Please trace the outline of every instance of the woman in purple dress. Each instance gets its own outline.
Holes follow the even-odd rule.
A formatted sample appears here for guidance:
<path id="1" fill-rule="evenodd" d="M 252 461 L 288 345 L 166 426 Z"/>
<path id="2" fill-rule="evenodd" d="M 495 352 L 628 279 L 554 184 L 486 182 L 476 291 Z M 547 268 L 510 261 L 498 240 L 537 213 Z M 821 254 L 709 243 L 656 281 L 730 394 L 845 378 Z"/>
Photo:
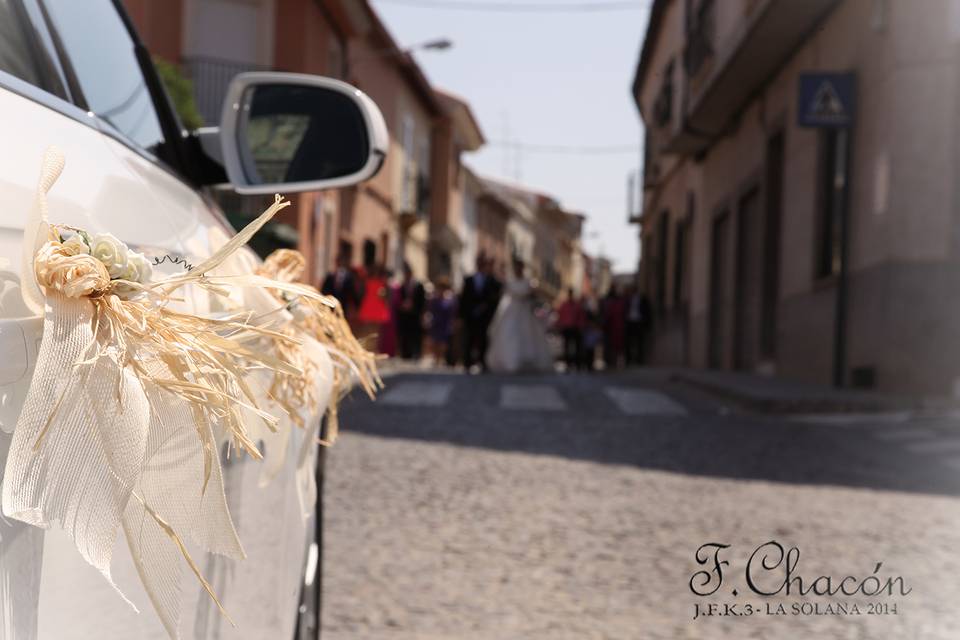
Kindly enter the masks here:
<path id="1" fill-rule="evenodd" d="M 454 320 L 456 316 L 456 297 L 452 290 L 449 278 L 442 276 L 438 280 L 433 294 L 430 300 L 428 309 L 430 320 L 430 335 L 432 354 L 437 365 L 444 363 L 450 364 L 450 346 L 454 328 Z"/>

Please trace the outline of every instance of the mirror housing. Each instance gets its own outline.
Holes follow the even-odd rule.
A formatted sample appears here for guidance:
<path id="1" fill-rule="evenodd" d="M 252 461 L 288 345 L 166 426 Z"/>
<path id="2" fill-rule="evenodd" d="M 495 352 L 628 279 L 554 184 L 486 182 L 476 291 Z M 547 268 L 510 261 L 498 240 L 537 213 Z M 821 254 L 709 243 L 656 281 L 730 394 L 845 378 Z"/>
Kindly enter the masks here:
<path id="1" fill-rule="evenodd" d="M 240 194 L 264 194 L 321 190 L 354 185 L 375 175 L 382 166 L 389 144 L 388 132 L 381 111 L 366 94 L 344 82 L 314 75 L 272 72 L 239 73 L 231 82 L 224 101 L 219 134 L 222 162 L 232 187 Z"/>

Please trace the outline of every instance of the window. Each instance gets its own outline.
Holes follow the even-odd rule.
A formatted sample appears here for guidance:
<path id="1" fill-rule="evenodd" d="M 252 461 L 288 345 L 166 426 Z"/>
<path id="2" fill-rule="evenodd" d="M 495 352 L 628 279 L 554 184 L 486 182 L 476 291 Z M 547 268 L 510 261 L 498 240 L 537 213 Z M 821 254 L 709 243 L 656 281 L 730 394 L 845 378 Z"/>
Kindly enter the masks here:
<path id="1" fill-rule="evenodd" d="M 675 226 L 674 246 L 674 262 L 673 271 L 674 271 L 672 296 L 674 309 L 679 309 L 683 303 L 686 253 L 687 222 L 683 221 L 678 221 Z"/>
<path id="2" fill-rule="evenodd" d="M 134 43 L 111 0 L 46 0 L 45 5 L 69 59 L 88 108 L 143 148 L 154 151 L 163 141 L 161 125 L 134 49 Z"/>
<path id="3" fill-rule="evenodd" d="M 418 147 L 416 163 L 417 169 L 417 214 L 423 216 L 429 216 L 430 212 L 431 193 L 430 160 L 430 140 L 429 135 L 424 135 L 418 141 Z"/>
<path id="4" fill-rule="evenodd" d="M 347 264 L 353 264 L 353 246 L 348 240 L 340 240 L 338 248 L 338 260 L 345 260 Z"/>
<path id="5" fill-rule="evenodd" d="M 846 159 L 846 133 L 839 129 L 823 129 L 820 134 L 819 166 L 817 196 L 819 201 L 816 239 L 815 274 L 816 278 L 827 278 L 839 273 L 841 261 L 841 231 Z"/>
<path id="6" fill-rule="evenodd" d="M 42 45 L 23 4 L 20 0 L 0 0 L 0 70 L 10 74 L 30 84 L 61 97 L 65 96 L 63 86 L 55 71 L 46 50 Z"/>
<path id="7" fill-rule="evenodd" d="M 673 96 L 674 61 L 670 60 L 664 68 L 661 88 L 656 98 L 653 108 L 653 116 L 654 124 L 658 127 L 663 127 L 670 123 L 672 118 Z"/>
<path id="8" fill-rule="evenodd" d="M 412 116 L 408 113 L 404 113 L 401 118 L 400 133 L 400 141 L 404 154 L 402 170 L 401 199 L 402 211 L 411 212 L 416 209 L 416 176 L 415 153 L 415 123 Z"/>
<path id="9" fill-rule="evenodd" d="M 369 270 L 376 265 L 377 247 L 374 241 L 370 237 L 363 240 L 363 266 Z"/>
<path id="10" fill-rule="evenodd" d="M 765 180 L 764 187 L 766 204 L 763 299 L 760 346 L 762 355 L 768 359 L 776 355 L 777 325 L 777 311 L 779 298 L 780 242 L 785 160 L 785 133 L 781 130 L 768 139 L 765 164 Z"/>
<path id="11" fill-rule="evenodd" d="M 654 142 L 651 136 L 650 129 L 645 127 L 643 149 L 643 189 L 654 185 L 659 173 L 658 166 L 655 161 L 656 159 L 656 151 L 653 146 Z M 637 208 L 642 210 L 642 201 Z"/>
<path id="12" fill-rule="evenodd" d="M 690 7 L 687 13 L 686 38 L 686 44 L 684 50 L 684 64 L 686 72 L 690 76 L 696 75 L 713 54 L 713 44 L 715 23 L 714 14 L 714 0 L 701 0 L 699 7 L 695 8 Z"/>

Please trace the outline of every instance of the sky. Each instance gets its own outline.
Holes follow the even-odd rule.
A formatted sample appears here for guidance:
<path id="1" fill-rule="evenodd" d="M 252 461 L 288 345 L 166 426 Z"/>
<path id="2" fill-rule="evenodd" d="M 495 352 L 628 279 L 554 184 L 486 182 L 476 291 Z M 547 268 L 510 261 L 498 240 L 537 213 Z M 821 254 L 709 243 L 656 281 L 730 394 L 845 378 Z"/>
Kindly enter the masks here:
<path id="1" fill-rule="evenodd" d="M 420 50 L 413 55 L 432 84 L 468 100 L 488 142 L 484 149 L 464 155 L 465 163 L 482 176 L 516 181 L 554 196 L 567 209 L 588 215 L 583 244 L 588 253 L 611 258 L 615 271 L 635 271 L 638 255 L 638 228 L 627 223 L 627 175 L 642 166 L 641 125 L 630 88 L 648 15 L 648 2 L 636 0 L 636 9 L 598 0 L 529 0 L 514 2 L 487 0 L 372 0 L 373 5 L 401 48 L 440 38 L 450 38 L 454 46 L 444 51 Z M 609 5 L 611 10 L 570 12 L 521 11 L 517 8 L 543 4 L 552 7 L 570 3 Z M 542 146 L 615 148 L 616 153 L 580 153 L 536 150 Z M 459 2 L 471 6 L 490 5 L 501 10 L 468 10 L 448 7 Z M 506 142 L 534 147 L 521 150 L 500 144 Z"/>

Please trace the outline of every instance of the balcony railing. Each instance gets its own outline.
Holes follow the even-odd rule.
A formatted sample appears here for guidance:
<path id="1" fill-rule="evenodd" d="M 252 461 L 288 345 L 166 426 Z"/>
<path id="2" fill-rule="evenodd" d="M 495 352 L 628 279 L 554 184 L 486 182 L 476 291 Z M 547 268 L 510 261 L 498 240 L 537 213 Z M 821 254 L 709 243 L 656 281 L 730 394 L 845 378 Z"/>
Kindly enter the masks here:
<path id="1" fill-rule="evenodd" d="M 206 126 L 215 126 L 219 124 L 224 99 L 231 80 L 238 74 L 244 72 L 270 70 L 267 66 L 208 57 L 197 56 L 184 58 L 184 68 L 193 85 L 194 95 L 197 106 Z"/>

